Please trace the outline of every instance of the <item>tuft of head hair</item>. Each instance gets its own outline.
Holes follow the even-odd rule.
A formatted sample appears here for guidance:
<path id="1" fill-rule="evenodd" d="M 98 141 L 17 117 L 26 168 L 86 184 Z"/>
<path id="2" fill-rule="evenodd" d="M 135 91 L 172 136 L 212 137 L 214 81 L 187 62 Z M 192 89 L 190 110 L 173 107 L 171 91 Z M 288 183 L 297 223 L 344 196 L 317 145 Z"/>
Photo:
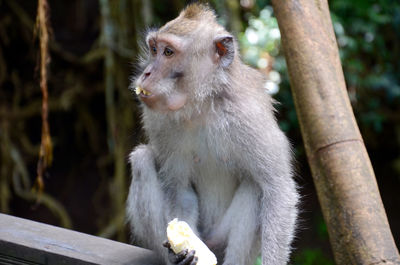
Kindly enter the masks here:
<path id="1" fill-rule="evenodd" d="M 210 8 L 208 4 L 197 3 L 193 3 L 189 5 L 182 11 L 182 17 L 187 19 L 196 20 L 207 18 L 215 19 L 215 15 L 211 8 Z"/>
<path id="2" fill-rule="evenodd" d="M 160 29 L 160 32 L 166 32 L 174 34 L 179 36 L 182 35 L 186 35 L 192 33 L 194 29 L 199 28 L 199 24 L 206 24 L 210 26 L 213 25 L 217 25 L 216 16 L 211 8 L 206 4 L 196 3 L 192 3 L 187 6 L 180 14 L 177 18 L 169 22 Z"/>

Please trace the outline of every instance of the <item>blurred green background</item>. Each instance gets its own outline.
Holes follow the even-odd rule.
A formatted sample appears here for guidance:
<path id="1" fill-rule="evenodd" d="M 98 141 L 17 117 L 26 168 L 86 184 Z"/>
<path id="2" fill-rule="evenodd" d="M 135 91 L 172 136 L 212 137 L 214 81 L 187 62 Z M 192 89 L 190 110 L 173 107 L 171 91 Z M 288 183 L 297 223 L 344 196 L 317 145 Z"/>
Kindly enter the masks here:
<path id="1" fill-rule="evenodd" d="M 124 205 L 130 180 L 127 157 L 131 149 L 145 139 L 140 128 L 140 113 L 135 96 L 128 90 L 129 80 L 135 72 L 135 63 L 139 49 L 138 44 L 149 27 L 159 26 L 176 16 L 187 2 L 182 0 L 165 1 L 159 0 L 49 0 L 52 38 L 50 42 L 49 86 L 50 130 L 54 146 L 53 161 L 45 176 L 45 191 L 39 205 L 32 187 L 36 174 L 41 132 L 41 95 L 38 70 L 39 52 L 38 40 L 33 35 L 37 5 L 35 0 L 0 0 L 0 212 L 127 242 L 130 237 L 124 219 Z M 374 168 L 382 197 L 396 243 L 400 245 L 400 11 L 400 2 L 393 0 L 330 0 L 329 4 L 351 102 Z M 277 105 L 280 126 L 290 137 L 296 152 L 298 179 L 302 194 L 301 219 L 291 264 L 333 264 L 326 227 L 322 217 L 307 163 L 291 94 L 285 61 L 280 43 L 279 29 L 269 0 L 216 0 L 210 2 L 217 12 L 220 22 L 236 35 L 239 41 L 243 60 L 266 74 L 270 79 L 265 85 L 266 93 L 271 93 L 281 104 Z"/>

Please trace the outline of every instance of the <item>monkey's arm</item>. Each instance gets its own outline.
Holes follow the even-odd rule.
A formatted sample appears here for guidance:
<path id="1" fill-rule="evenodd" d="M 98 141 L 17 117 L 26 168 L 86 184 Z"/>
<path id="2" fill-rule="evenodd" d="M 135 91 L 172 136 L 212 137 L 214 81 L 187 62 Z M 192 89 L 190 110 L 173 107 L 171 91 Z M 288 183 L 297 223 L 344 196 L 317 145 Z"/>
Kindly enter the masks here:
<path id="1" fill-rule="evenodd" d="M 268 129 L 260 130 L 253 133 L 258 135 L 250 140 L 250 144 L 243 148 L 244 152 L 241 155 L 241 165 L 243 169 L 250 173 L 251 178 L 256 182 L 261 190 L 262 195 L 260 209 L 261 229 L 262 265 L 282 265 L 287 264 L 295 231 L 295 223 L 297 215 L 297 209 L 298 195 L 295 182 L 293 178 L 291 155 L 290 147 L 287 139 L 275 123 L 271 125 Z"/>

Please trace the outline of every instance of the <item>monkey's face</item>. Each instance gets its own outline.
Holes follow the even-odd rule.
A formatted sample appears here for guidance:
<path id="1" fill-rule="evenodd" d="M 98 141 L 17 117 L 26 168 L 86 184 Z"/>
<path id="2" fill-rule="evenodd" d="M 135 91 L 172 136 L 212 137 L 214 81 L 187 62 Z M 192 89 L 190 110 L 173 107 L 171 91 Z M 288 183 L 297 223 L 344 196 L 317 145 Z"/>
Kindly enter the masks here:
<path id="1" fill-rule="evenodd" d="M 198 102 L 203 103 L 208 98 L 217 92 L 212 89 L 218 89 L 226 79 L 224 75 L 228 70 L 235 56 L 235 44 L 231 35 L 218 25 L 212 12 L 206 11 L 201 15 L 207 19 L 202 20 L 200 16 L 193 16 L 189 14 L 181 13 L 179 17 L 163 26 L 160 30 L 151 32 L 147 35 L 146 42 L 148 57 L 147 63 L 143 73 L 136 79 L 136 92 L 141 100 L 150 108 L 159 111 L 176 111 L 188 106 L 193 106 Z"/>
<path id="2" fill-rule="evenodd" d="M 171 34 L 159 34 L 152 32 L 147 36 L 148 63 L 143 72 L 136 81 L 136 92 L 140 98 L 149 108 L 162 111 L 173 111 L 178 110 L 185 106 L 188 99 L 188 93 L 181 85 L 185 76 L 185 69 L 187 61 L 184 57 L 185 42 L 180 38 Z"/>

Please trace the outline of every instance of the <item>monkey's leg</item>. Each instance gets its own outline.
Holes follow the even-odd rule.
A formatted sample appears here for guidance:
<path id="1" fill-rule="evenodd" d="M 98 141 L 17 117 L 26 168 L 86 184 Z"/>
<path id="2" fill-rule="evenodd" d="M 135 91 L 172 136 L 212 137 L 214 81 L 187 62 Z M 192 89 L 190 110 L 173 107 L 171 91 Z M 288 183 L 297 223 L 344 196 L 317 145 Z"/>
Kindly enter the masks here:
<path id="1" fill-rule="evenodd" d="M 166 238 L 165 232 L 167 225 L 167 216 L 169 209 L 169 203 L 165 201 L 165 196 L 157 176 L 154 157 L 151 148 L 145 145 L 140 145 L 130 155 L 130 159 L 132 174 L 132 180 L 127 201 L 127 217 L 130 223 L 134 240 L 142 246 L 156 251 L 161 254 L 165 252 L 161 244 Z"/>
<path id="2" fill-rule="evenodd" d="M 256 235 L 260 232 L 259 227 L 260 204 L 261 190 L 252 181 L 244 181 L 239 186 L 229 207 L 217 229 L 212 233 L 210 241 L 212 246 L 214 244 L 218 245 L 222 242 L 226 242 L 225 255 L 223 265 L 253 265 L 257 256 L 260 253 L 259 236 Z"/>
<path id="3" fill-rule="evenodd" d="M 192 228 L 196 229 L 198 213 L 197 197 L 192 188 L 186 188 L 176 185 L 171 185 L 167 192 L 160 181 L 155 165 L 154 155 L 152 150 L 149 146 L 141 145 L 136 148 L 130 155 L 130 161 L 132 169 L 132 181 L 127 202 L 127 217 L 130 223 L 134 239 L 142 246 L 154 250 L 167 261 L 168 259 L 168 251 L 161 245 L 166 239 L 166 230 L 168 222 L 176 217 L 189 223 Z"/>

